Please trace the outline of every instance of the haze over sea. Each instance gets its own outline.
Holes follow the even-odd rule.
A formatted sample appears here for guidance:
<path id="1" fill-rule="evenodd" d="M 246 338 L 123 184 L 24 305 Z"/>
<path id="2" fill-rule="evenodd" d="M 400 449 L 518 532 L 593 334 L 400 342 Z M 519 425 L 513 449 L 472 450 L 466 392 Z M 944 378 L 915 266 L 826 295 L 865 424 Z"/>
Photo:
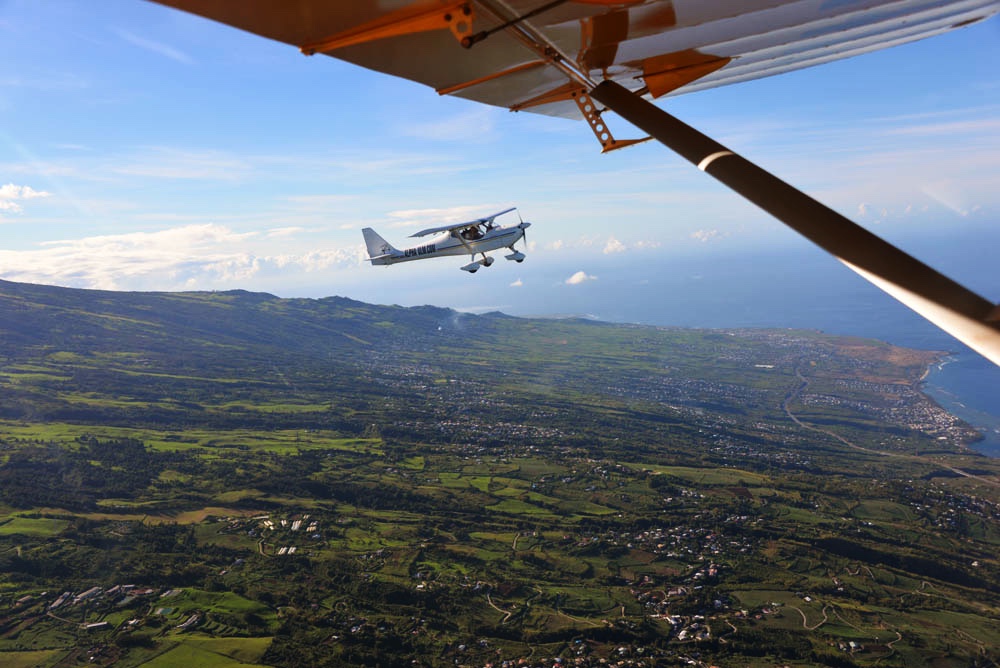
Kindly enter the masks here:
<path id="1" fill-rule="evenodd" d="M 985 438 L 972 447 L 985 454 L 1000 457 L 1000 369 L 865 281 L 826 254 L 804 245 L 773 252 L 735 250 L 727 256 L 709 252 L 635 264 L 636 257 L 622 254 L 605 264 L 604 275 L 616 275 L 615 281 L 604 280 L 599 270 L 583 285 L 567 286 L 557 306 L 527 290 L 517 304 L 499 308 L 513 315 L 582 315 L 606 321 L 669 326 L 721 328 L 742 327 L 791 327 L 873 338 L 908 347 L 951 352 L 928 376 L 923 389 L 941 405 L 979 429 Z M 982 230 L 957 240 L 952 232 L 936 237 L 926 236 L 905 249 L 989 299 L 1000 296 L 1000 279 L 995 256 L 1000 236 L 996 230 Z M 542 267 L 533 270 L 550 273 L 553 281 L 565 280 L 566 268 Z"/>

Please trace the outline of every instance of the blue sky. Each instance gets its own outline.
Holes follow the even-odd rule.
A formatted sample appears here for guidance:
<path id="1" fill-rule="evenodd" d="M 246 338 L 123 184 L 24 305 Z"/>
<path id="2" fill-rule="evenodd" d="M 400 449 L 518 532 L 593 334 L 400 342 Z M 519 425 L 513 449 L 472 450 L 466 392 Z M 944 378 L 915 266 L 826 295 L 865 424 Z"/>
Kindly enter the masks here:
<path id="1" fill-rule="evenodd" d="M 295 49 L 140 0 L 0 0 L 0 279 L 119 290 L 199 290 L 241 288 L 289 296 L 343 295 L 374 302 L 472 307 L 516 302 L 520 290 L 558 300 L 560 291 L 615 281 L 618 268 L 628 264 L 660 265 L 674 256 L 723 255 L 768 246 L 794 248 L 806 243 L 659 145 L 651 143 L 602 156 L 586 124 L 493 108 L 439 96 L 429 89 L 320 56 L 306 58 Z M 934 238 L 970 243 L 978 231 L 996 225 L 1000 204 L 1000 22 L 995 19 L 947 35 L 846 61 L 661 102 L 671 112 L 890 240 L 905 246 Z M 371 225 L 394 243 L 421 227 L 472 218 L 516 205 L 531 222 L 529 257 L 521 266 L 501 261 L 473 278 L 459 272 L 454 258 L 383 268 L 363 263 L 360 228 Z M 637 134 L 622 121 L 610 116 L 609 125 L 620 138 Z M 935 265 L 935 247 L 948 245 L 923 243 L 920 257 Z M 968 253 L 990 254 L 991 246 L 971 242 Z"/>

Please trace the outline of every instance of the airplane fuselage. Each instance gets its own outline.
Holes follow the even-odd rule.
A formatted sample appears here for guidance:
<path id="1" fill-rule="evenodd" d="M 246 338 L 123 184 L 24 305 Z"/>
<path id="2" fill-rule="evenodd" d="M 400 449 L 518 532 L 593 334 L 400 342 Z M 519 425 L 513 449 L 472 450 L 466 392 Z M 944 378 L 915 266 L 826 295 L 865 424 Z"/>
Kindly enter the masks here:
<path id="1" fill-rule="evenodd" d="M 459 239 L 460 232 L 442 234 L 436 237 L 427 244 L 399 250 L 400 256 L 393 256 L 389 263 L 402 262 L 434 256 L 474 255 L 512 246 L 524 236 L 524 229 L 519 225 L 508 227 L 496 227 L 488 231 L 480 239 Z"/>
<path id="2" fill-rule="evenodd" d="M 505 248 L 510 248 L 524 237 L 524 230 L 530 223 L 523 222 L 516 225 L 505 227 L 498 226 L 486 231 L 478 238 L 465 238 L 463 229 L 440 234 L 427 243 L 403 249 L 383 248 L 381 254 L 371 258 L 373 264 L 386 265 L 441 256 L 475 255 Z"/>

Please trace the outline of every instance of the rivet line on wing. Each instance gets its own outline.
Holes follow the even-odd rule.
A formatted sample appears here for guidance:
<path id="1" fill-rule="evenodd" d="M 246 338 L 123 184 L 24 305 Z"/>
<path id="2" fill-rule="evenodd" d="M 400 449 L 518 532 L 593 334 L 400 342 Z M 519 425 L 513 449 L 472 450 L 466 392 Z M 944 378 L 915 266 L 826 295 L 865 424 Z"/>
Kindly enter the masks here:
<path id="1" fill-rule="evenodd" d="M 705 171 L 712 162 L 719 158 L 731 155 L 735 155 L 732 151 L 724 150 L 725 151 L 720 151 L 710 154 L 699 162 L 697 166 L 700 171 Z"/>

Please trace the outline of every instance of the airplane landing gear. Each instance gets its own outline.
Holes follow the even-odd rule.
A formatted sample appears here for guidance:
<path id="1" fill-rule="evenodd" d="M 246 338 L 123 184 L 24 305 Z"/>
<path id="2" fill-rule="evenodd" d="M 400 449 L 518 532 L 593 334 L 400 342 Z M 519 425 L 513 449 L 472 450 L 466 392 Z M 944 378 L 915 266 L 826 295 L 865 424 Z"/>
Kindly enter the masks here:
<path id="1" fill-rule="evenodd" d="M 474 273 L 482 267 L 488 267 L 492 265 L 494 261 L 494 258 L 484 254 L 482 260 L 475 261 L 461 267 L 462 270 L 470 273 Z"/>

